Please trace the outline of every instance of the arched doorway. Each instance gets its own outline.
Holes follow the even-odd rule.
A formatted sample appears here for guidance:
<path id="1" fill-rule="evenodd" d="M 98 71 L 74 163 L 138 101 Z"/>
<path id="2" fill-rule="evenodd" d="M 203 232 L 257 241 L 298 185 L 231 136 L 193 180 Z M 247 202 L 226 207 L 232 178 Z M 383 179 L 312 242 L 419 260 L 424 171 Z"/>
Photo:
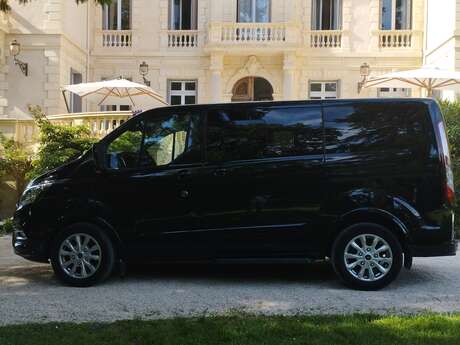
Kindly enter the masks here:
<path id="1" fill-rule="evenodd" d="M 233 90 L 232 102 L 255 101 L 269 101 L 273 100 L 273 88 L 269 82 L 265 79 L 260 77 L 247 77 L 242 79 L 235 83 Z"/>

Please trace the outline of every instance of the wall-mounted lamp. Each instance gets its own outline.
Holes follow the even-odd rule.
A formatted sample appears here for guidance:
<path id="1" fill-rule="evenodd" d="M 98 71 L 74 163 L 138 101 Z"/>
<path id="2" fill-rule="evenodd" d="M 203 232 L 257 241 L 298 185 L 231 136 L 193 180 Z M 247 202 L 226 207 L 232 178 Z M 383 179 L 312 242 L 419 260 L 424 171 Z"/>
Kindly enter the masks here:
<path id="1" fill-rule="evenodd" d="M 139 72 L 140 74 L 143 78 L 144 84 L 149 87 L 151 86 L 151 82 L 147 79 L 146 80 L 146 75 L 148 75 L 149 71 L 149 65 L 144 61 L 140 64 L 139 68 Z"/>
<path id="2" fill-rule="evenodd" d="M 363 79 L 359 82 L 358 83 L 358 92 L 359 94 L 362 90 L 370 74 L 370 67 L 367 63 L 363 63 L 360 67 L 360 74 L 362 78 Z"/>
<path id="3" fill-rule="evenodd" d="M 17 58 L 21 51 L 21 47 L 20 43 L 15 40 L 13 40 L 10 44 L 10 52 L 14 59 L 14 64 L 17 65 L 25 76 L 28 76 L 28 63 L 26 63 L 18 59 Z"/>

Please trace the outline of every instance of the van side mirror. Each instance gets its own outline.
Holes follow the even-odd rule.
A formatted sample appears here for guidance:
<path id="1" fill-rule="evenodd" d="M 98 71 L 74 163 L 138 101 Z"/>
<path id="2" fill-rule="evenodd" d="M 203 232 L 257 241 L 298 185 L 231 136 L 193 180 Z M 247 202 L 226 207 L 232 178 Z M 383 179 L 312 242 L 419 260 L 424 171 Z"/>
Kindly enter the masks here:
<path id="1" fill-rule="evenodd" d="M 94 164 L 95 162 L 96 170 L 99 172 L 105 170 L 104 157 L 103 149 L 101 145 L 99 143 L 95 143 L 97 144 L 94 144 L 92 149 Z"/>

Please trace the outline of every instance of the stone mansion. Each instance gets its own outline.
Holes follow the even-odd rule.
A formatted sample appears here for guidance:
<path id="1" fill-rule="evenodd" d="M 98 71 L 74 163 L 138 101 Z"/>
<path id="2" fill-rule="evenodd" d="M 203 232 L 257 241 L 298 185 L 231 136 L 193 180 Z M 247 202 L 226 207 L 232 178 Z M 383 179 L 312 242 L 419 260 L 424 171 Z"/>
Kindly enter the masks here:
<path id="1" fill-rule="evenodd" d="M 120 124 L 129 114 L 129 106 L 106 106 L 101 109 L 74 96 L 68 100 L 69 114 L 61 91 L 62 85 L 122 77 L 139 82 L 147 82 L 171 104 L 269 100 L 320 99 L 366 97 L 400 97 L 421 96 L 419 89 L 366 89 L 359 93 L 360 67 L 365 63 L 369 65 L 373 75 L 399 70 L 418 68 L 425 63 L 460 69 L 460 0 L 113 0 L 112 5 L 98 6 L 92 0 L 78 6 L 74 0 L 35 0 L 24 6 L 16 0 L 11 0 L 12 11 L 0 17 L 0 131 L 26 142 L 33 140 L 34 130 L 27 108 L 29 104 L 40 105 L 53 121 L 96 121 L 95 130 L 102 135 Z M 9 50 L 13 40 L 21 47 L 14 57 Z"/>

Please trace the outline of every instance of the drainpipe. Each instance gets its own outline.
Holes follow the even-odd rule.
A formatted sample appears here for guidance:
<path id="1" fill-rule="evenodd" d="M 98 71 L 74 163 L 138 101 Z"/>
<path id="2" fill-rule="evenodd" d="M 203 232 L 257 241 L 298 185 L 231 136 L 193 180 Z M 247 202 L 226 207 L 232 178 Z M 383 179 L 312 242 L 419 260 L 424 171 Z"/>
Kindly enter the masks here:
<path id="1" fill-rule="evenodd" d="M 87 28 L 86 55 L 87 53 L 86 60 L 86 80 L 87 84 L 89 82 L 90 64 L 90 4 L 91 6 L 90 1 L 87 1 Z M 88 101 L 86 101 L 86 111 L 88 111 Z"/>

